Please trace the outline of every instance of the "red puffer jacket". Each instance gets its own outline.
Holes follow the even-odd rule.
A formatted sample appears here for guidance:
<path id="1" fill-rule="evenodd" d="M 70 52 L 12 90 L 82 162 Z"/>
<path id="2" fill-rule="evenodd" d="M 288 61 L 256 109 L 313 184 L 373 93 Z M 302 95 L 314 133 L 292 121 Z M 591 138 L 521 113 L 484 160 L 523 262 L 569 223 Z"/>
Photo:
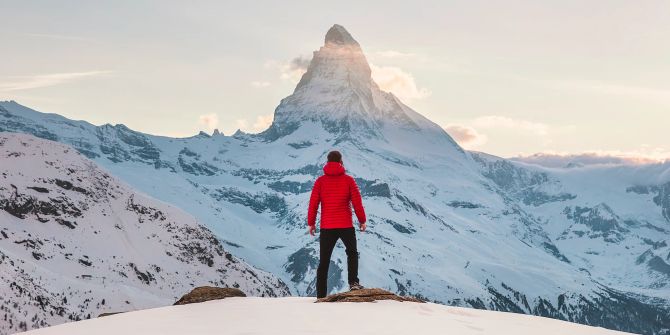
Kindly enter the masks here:
<path id="1" fill-rule="evenodd" d="M 314 184 L 310 199 L 308 214 L 308 225 L 313 226 L 316 224 L 316 217 L 319 205 L 321 203 L 321 229 L 346 228 L 353 227 L 351 203 L 352 204 L 358 220 L 361 224 L 366 222 L 366 217 L 359 189 L 354 179 L 345 173 L 344 167 L 341 163 L 333 162 L 329 162 L 323 167 L 324 175 L 318 178 Z"/>

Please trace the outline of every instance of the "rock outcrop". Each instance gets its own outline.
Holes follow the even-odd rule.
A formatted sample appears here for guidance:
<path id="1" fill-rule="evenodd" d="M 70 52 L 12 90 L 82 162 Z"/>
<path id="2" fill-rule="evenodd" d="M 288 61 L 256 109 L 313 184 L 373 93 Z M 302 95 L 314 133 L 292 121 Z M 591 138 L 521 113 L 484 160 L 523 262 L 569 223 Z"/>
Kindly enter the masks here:
<path id="1" fill-rule="evenodd" d="M 125 312 L 105 312 L 107 313 L 102 313 L 97 317 L 105 317 L 114 315 L 123 313 L 127 313 Z"/>
<path id="2" fill-rule="evenodd" d="M 174 305 L 181 305 L 204 302 L 213 300 L 217 300 L 226 298 L 231 297 L 246 297 L 246 294 L 240 290 L 235 288 L 223 288 L 207 286 L 199 287 L 194 289 L 179 299 Z"/>
<path id="3" fill-rule="evenodd" d="M 316 303 L 327 302 L 374 302 L 380 300 L 393 300 L 403 302 L 403 301 L 423 303 L 424 301 L 413 297 L 399 296 L 391 292 L 377 288 L 370 288 L 368 289 L 363 289 L 339 293 L 327 296 L 323 298 L 317 299 Z"/>

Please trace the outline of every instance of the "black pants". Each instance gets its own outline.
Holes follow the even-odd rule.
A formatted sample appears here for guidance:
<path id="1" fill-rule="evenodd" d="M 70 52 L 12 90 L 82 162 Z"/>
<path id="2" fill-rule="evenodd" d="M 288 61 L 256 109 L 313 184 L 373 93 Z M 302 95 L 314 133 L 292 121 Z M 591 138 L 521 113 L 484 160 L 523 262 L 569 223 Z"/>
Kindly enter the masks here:
<path id="1" fill-rule="evenodd" d="M 329 265 L 332 253 L 338 239 L 342 239 L 345 246 L 347 256 L 348 274 L 348 282 L 350 285 L 359 282 L 358 275 L 358 256 L 356 239 L 354 226 L 350 228 L 320 229 L 320 260 L 317 272 L 317 278 L 316 285 L 318 298 L 325 297 L 327 293 L 327 281 Z"/>

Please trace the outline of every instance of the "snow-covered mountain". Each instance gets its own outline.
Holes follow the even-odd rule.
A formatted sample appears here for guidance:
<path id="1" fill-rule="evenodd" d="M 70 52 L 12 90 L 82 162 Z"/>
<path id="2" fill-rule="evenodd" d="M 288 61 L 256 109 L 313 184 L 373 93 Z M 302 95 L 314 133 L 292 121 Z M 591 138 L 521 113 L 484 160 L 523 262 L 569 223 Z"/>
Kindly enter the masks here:
<path id="1" fill-rule="evenodd" d="M 309 67 L 297 85 L 293 94 L 282 101 L 275 111 L 274 120 L 270 128 L 261 134 L 262 138 L 271 141 L 290 135 L 298 130 L 309 137 L 309 132 L 305 132 L 305 128 L 310 127 L 320 128 L 328 132 L 327 137 L 335 139 L 335 144 L 346 141 L 368 145 L 375 141 L 375 148 L 380 146 L 393 152 L 404 150 L 434 154 L 457 155 L 449 150 L 464 152 L 443 129 L 408 107 L 392 94 L 381 91 L 371 77 L 371 70 L 361 47 L 341 25 L 334 25 L 326 34 L 324 46 L 314 53 Z"/>
<path id="2" fill-rule="evenodd" d="M 94 163 L 69 146 L 23 134 L 0 133 L 0 316 L 0 333 L 4 334 L 93 317 L 103 312 L 132 310 L 168 305 L 193 288 L 204 284 L 237 287 L 251 295 L 282 296 L 289 294 L 287 286 L 274 276 L 254 268 L 227 252 L 217 238 L 187 213 L 141 194 L 101 169 Z"/>
<path id="3" fill-rule="evenodd" d="M 347 171 L 357 179 L 369 217 L 369 231 L 359 235 L 361 280 L 366 284 L 447 304 L 532 314 L 641 333 L 656 334 L 670 333 L 670 246 L 670 165 L 662 165 L 551 169 L 464 151 L 442 128 L 409 108 L 391 94 L 380 91 L 371 78 L 369 67 L 360 46 L 342 26 L 335 25 L 327 32 L 324 46 L 315 52 L 309 67 L 292 95 L 280 101 L 271 128 L 259 134 L 209 135 L 204 133 L 188 138 L 170 138 L 139 133 L 119 124 L 97 126 L 51 114 L 42 114 L 13 102 L 0 103 L 0 131 L 23 132 L 69 144 L 139 190 L 191 213 L 227 243 L 231 252 L 255 266 L 275 274 L 289 284 L 294 294 L 313 294 L 319 242 L 305 233 L 307 201 L 313 180 L 320 174 L 328 150 L 341 150 Z M 345 256 L 341 250 L 335 252 L 329 280 L 334 291 L 344 288 Z"/>
<path id="4" fill-rule="evenodd" d="M 407 302 L 383 301 L 372 303 L 326 303 L 314 304 L 314 298 L 292 297 L 268 299 L 269 298 L 233 298 L 196 304 L 158 308 L 121 314 L 33 331 L 25 334 L 34 335 L 87 335 L 91 334 L 102 335 L 133 334 L 154 335 L 213 334 L 280 335 L 307 334 L 335 335 L 342 334 L 374 334 L 403 335 L 412 333 L 421 334 L 443 334 L 476 335 L 487 334 L 510 335 L 533 335 L 537 334 L 554 335 L 622 335 L 626 333 L 533 316 L 459 308 L 429 303 L 424 304 Z"/>

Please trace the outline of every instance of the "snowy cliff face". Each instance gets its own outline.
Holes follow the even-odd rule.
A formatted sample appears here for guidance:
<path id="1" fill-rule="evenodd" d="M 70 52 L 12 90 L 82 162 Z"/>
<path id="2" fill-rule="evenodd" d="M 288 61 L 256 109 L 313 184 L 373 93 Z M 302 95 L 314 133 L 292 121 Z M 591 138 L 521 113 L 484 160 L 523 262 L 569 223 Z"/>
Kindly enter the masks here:
<path id="1" fill-rule="evenodd" d="M 359 44 L 340 26 L 333 26 L 293 94 L 283 100 L 276 109 L 274 122 L 268 130 L 257 135 L 239 133 L 233 136 L 199 134 L 189 138 L 169 138 L 139 133 L 121 125 L 97 126 L 37 112 L 13 102 L 0 103 L 0 130 L 27 133 L 69 144 L 139 190 L 193 214 L 221 238 L 232 253 L 286 281 L 294 294 L 313 295 L 319 241 L 306 234 L 307 202 L 313 181 L 319 176 L 329 150 L 343 151 L 345 168 L 358 182 L 369 219 L 368 232 L 359 235 L 360 276 L 364 284 L 449 304 L 539 315 L 653 335 L 670 328 L 668 295 L 670 252 L 667 242 L 670 237 L 668 167 L 554 170 L 516 163 L 488 155 L 463 151 L 441 128 L 375 86 Z M 335 291 L 346 288 L 346 260 L 339 246 L 330 265 L 330 288 Z"/>
<path id="2" fill-rule="evenodd" d="M 68 146 L 22 134 L 0 133 L 0 257 L 0 333 L 4 334 L 93 317 L 103 312 L 132 310 L 172 304 L 180 296 L 198 285 L 235 286 L 251 295 L 280 296 L 288 294 L 288 287 L 274 276 L 254 268 L 227 252 L 216 237 L 189 215 L 175 208 L 138 193 L 100 169 L 95 164 Z"/>

